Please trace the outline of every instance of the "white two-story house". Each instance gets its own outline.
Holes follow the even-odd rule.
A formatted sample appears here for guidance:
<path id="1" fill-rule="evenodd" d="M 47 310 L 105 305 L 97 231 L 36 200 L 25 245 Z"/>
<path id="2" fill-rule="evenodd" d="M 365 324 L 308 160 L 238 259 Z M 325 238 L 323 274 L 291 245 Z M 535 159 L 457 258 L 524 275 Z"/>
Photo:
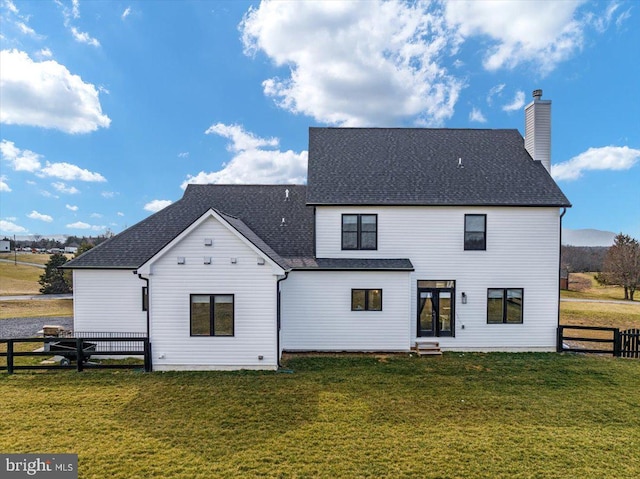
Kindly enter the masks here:
<path id="1" fill-rule="evenodd" d="M 539 89 L 525 111 L 525 139 L 515 130 L 392 128 L 310 128 L 307 185 L 188 185 L 183 198 L 67 264 L 74 276 L 74 326 L 77 331 L 146 332 L 153 346 L 153 369 L 200 369 L 277 368 L 283 351 L 408 351 L 417 346 L 466 351 L 554 351 L 559 303 L 560 232 L 562 216 L 570 203 L 550 176 L 550 101 L 540 99 Z"/>

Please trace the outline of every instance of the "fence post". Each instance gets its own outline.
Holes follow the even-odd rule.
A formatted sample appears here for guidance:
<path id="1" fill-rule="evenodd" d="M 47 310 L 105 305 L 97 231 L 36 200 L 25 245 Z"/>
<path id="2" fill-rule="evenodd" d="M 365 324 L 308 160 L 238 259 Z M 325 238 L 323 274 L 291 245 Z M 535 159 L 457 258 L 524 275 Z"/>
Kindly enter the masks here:
<path id="1" fill-rule="evenodd" d="M 563 326 L 559 325 L 557 331 L 557 338 L 556 351 L 559 353 L 563 351 Z"/>
<path id="2" fill-rule="evenodd" d="M 7 368 L 8 374 L 13 374 L 13 340 L 9 339 L 7 343 Z"/>
<path id="3" fill-rule="evenodd" d="M 83 369 L 83 362 L 84 358 L 83 353 L 83 342 L 82 338 L 76 338 L 76 349 L 77 355 L 76 359 L 77 365 L 77 371 L 82 373 Z"/>
<path id="4" fill-rule="evenodd" d="M 144 348 L 145 352 L 144 357 L 144 368 L 145 372 L 151 372 L 152 370 L 152 361 L 151 344 L 149 338 L 147 337 L 144 341 Z"/>
<path id="5" fill-rule="evenodd" d="M 614 355 L 615 357 L 619 357 L 621 356 L 621 352 L 622 346 L 621 348 L 622 341 L 621 334 L 619 328 L 615 328 L 614 333 Z"/>

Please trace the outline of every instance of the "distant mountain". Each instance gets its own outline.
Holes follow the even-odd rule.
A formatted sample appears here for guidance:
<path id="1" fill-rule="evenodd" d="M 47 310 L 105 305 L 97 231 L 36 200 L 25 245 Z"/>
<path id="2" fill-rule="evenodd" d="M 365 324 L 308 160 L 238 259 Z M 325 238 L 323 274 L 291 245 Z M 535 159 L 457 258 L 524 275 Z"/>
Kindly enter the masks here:
<path id="1" fill-rule="evenodd" d="M 562 228 L 562 245 L 593 247 L 608 247 L 613 244 L 616 233 L 593 229 L 572 229 Z"/>

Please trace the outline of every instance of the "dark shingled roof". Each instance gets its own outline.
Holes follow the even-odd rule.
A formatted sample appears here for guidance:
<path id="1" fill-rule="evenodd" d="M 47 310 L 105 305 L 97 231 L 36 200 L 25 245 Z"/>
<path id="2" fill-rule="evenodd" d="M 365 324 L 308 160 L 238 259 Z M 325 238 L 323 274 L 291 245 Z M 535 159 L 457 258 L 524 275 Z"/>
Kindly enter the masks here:
<path id="1" fill-rule="evenodd" d="M 300 185 L 189 185 L 181 199 L 138 223 L 66 264 L 67 268 L 135 269 L 141 266 L 210 209 L 219 211 L 229 223 L 279 264 L 283 257 L 313 257 L 313 208 L 305 205 L 306 186 Z M 284 194 L 288 188 L 289 192 L 288 200 Z M 282 217 L 286 221 L 282 227 Z"/>
<path id="2" fill-rule="evenodd" d="M 524 147 L 524 140 L 517 130 L 393 128 L 310 128 L 309 139 L 308 182 L 307 203 L 317 205 L 446 205 L 570 206 L 569 202 L 541 163 L 532 159 Z M 457 167 L 461 157 L 463 167 Z"/>
<path id="3" fill-rule="evenodd" d="M 293 269 L 300 270 L 348 270 L 409 271 L 413 271 L 414 267 L 409 259 L 371 259 L 349 258 L 289 258 L 288 262 Z"/>

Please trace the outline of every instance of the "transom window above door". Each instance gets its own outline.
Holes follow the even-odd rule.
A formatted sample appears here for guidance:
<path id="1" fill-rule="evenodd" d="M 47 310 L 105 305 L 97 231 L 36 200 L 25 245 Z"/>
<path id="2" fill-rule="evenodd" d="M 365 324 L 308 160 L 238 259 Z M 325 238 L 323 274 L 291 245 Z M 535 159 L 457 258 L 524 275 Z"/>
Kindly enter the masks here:
<path id="1" fill-rule="evenodd" d="M 377 250 L 377 214 L 342 214 L 342 250 Z"/>

